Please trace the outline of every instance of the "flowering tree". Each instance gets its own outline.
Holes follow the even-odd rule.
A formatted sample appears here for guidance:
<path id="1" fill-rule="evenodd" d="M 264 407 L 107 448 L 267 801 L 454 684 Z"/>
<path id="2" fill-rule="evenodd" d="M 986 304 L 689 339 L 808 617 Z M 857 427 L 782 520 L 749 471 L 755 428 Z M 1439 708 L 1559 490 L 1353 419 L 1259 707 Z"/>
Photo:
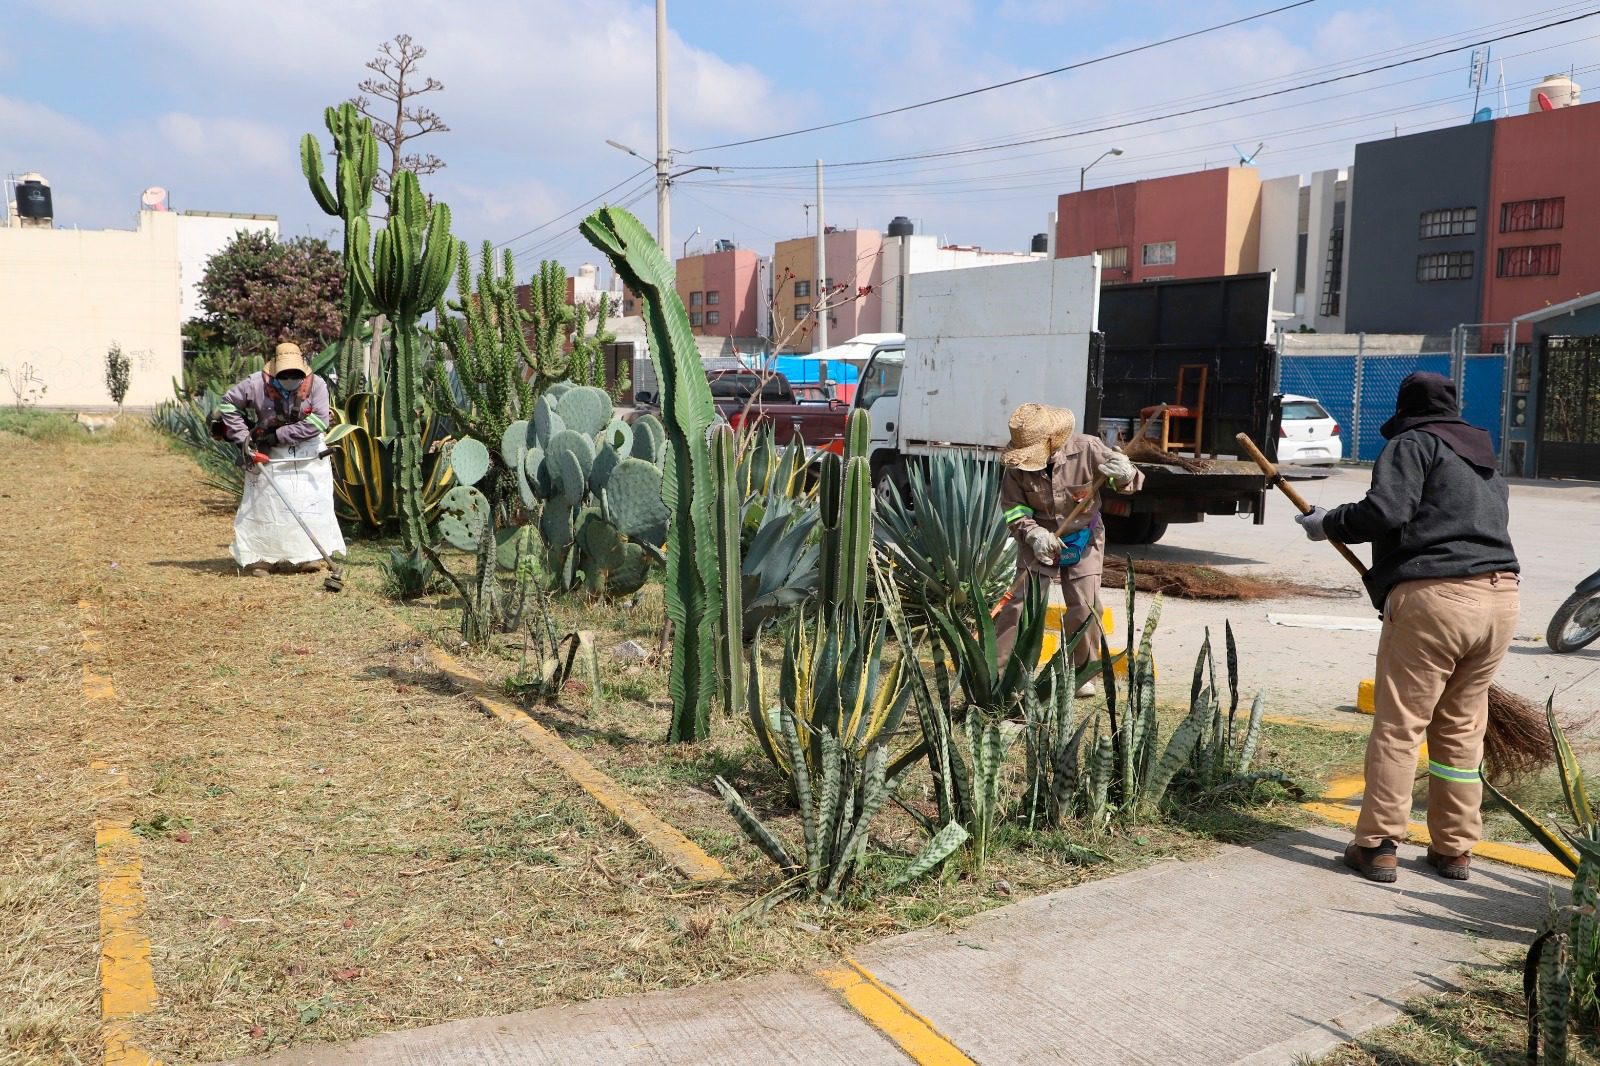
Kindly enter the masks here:
<path id="1" fill-rule="evenodd" d="M 222 339 L 243 355 L 270 358 L 277 343 L 293 340 L 310 356 L 340 336 L 343 280 L 339 257 L 324 240 L 303 236 L 281 243 L 268 234 L 240 231 L 226 247 L 209 259 L 199 288 L 208 326 L 215 327 Z"/>

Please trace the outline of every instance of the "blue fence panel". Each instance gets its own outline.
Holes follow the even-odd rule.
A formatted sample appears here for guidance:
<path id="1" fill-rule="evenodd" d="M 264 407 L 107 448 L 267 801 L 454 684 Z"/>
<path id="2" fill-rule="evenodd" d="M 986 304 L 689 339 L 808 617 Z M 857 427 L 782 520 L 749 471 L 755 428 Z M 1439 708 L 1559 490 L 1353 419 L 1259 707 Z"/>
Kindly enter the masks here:
<path id="1" fill-rule="evenodd" d="M 1467 355 L 1464 362 L 1461 402 L 1464 420 L 1489 430 L 1496 453 L 1500 452 L 1505 362 L 1504 355 Z"/>
<path id="2" fill-rule="evenodd" d="M 1285 394 L 1308 396 L 1318 401 L 1340 425 L 1342 434 L 1348 434 L 1352 426 L 1355 356 L 1287 356 L 1280 359 L 1280 391 Z"/>
<path id="3" fill-rule="evenodd" d="M 1355 453 L 1348 456 L 1366 462 L 1374 461 L 1386 442 L 1380 432 L 1382 424 L 1394 415 L 1394 406 L 1400 384 L 1410 373 L 1422 371 L 1449 376 L 1451 372 L 1450 355 L 1438 354 L 1364 356 L 1362 362 L 1361 417 L 1359 440 L 1354 441 Z"/>
<path id="4" fill-rule="evenodd" d="M 793 383 L 804 383 L 819 382 L 822 362 L 790 356 L 777 356 L 771 362 L 772 368 Z M 856 383 L 858 376 L 857 368 L 852 364 L 841 361 L 828 361 L 828 381 L 847 384 Z"/>

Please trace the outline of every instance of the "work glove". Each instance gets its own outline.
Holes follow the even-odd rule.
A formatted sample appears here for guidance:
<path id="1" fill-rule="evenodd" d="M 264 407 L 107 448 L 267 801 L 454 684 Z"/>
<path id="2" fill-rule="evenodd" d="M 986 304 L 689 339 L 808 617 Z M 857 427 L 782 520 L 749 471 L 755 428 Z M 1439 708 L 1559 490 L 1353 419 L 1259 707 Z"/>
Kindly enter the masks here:
<path id="1" fill-rule="evenodd" d="M 1135 469 L 1131 460 L 1125 455 L 1119 452 L 1113 452 L 1107 460 L 1099 466 L 1098 472 L 1106 477 L 1108 481 L 1115 487 L 1131 482 L 1135 475 Z"/>
<path id="2" fill-rule="evenodd" d="M 1058 557 L 1062 548 L 1062 541 L 1053 533 L 1039 525 L 1027 531 L 1024 538 L 1027 545 L 1039 562 L 1052 565 Z"/>
<path id="3" fill-rule="evenodd" d="M 1320 506 L 1314 506 L 1309 513 L 1296 515 L 1294 520 L 1304 529 L 1309 539 L 1313 541 L 1327 541 L 1328 537 L 1323 528 L 1325 518 L 1328 512 Z"/>
<path id="4" fill-rule="evenodd" d="M 258 449 L 264 449 L 279 444 L 277 429 L 262 425 L 257 425 L 251 429 L 251 439 Z"/>
<path id="5" fill-rule="evenodd" d="M 249 471 L 257 464 L 268 462 L 268 455 L 258 450 L 254 443 L 248 441 L 241 445 L 240 466 Z"/>

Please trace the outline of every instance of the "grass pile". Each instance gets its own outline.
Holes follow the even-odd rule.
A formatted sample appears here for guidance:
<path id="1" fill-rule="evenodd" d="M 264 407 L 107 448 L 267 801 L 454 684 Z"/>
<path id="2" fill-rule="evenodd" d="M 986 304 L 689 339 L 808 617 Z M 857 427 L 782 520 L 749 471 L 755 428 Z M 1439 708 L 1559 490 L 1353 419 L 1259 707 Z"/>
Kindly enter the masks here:
<path id="1" fill-rule="evenodd" d="M 1251 600 L 1300 597 L 1339 599 L 1359 597 L 1360 591 L 1350 587 L 1332 587 L 1313 585 L 1267 576 L 1232 574 L 1202 565 L 1142 559 L 1136 561 L 1135 581 L 1139 591 L 1186 599 L 1209 600 Z M 1127 558 L 1108 554 L 1105 558 L 1102 587 L 1123 589 L 1126 579 Z"/>

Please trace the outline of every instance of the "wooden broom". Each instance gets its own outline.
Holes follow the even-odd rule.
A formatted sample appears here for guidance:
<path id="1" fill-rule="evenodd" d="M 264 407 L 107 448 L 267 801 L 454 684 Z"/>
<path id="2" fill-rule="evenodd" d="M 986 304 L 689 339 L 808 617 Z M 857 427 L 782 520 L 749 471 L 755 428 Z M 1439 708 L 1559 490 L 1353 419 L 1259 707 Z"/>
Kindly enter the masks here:
<path id="1" fill-rule="evenodd" d="M 1488 720 L 1484 743 L 1484 761 L 1490 778 L 1496 781 L 1515 779 L 1550 764 L 1555 754 L 1544 712 L 1530 701 L 1506 690 L 1497 684 L 1492 684 L 1488 693 Z M 1242 450 L 1253 459 L 1267 477 L 1303 515 L 1314 509 L 1282 476 L 1272 462 L 1268 460 L 1247 434 L 1241 433 L 1235 438 Z M 1346 544 L 1328 537 L 1328 542 L 1364 578 L 1369 569 Z"/>

